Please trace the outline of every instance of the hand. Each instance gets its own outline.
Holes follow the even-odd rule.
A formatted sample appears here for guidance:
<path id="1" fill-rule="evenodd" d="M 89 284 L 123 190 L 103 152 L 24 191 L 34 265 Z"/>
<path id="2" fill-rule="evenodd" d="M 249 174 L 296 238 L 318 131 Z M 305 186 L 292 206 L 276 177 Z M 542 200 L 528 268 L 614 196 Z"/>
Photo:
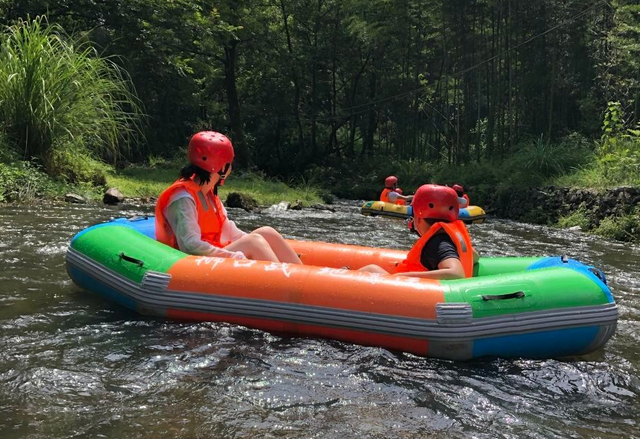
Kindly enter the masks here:
<path id="1" fill-rule="evenodd" d="M 232 259 L 238 259 L 238 260 L 242 259 L 246 259 L 246 257 L 244 253 L 240 251 L 235 251 L 237 252 L 232 252 L 232 255 L 229 257 Z"/>

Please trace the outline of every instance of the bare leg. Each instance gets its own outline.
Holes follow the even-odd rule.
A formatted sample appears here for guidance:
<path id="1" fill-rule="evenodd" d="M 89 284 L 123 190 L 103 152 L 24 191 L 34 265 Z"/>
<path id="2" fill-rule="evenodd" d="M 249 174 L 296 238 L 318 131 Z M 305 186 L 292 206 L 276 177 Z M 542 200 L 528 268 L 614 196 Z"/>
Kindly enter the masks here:
<path id="1" fill-rule="evenodd" d="M 295 264 L 302 264 L 302 263 L 299 257 L 284 239 L 281 234 L 271 227 L 261 227 L 249 233 L 252 235 L 260 235 L 265 239 L 280 262 L 283 262 Z"/>
<path id="2" fill-rule="evenodd" d="M 386 270 L 379 266 L 374 264 L 370 264 L 359 269 L 356 271 L 361 271 L 375 273 L 385 274 L 389 274 Z"/>
<path id="3" fill-rule="evenodd" d="M 279 259 L 274 252 L 267 241 L 260 234 L 248 234 L 225 247 L 225 250 L 236 251 L 242 251 L 248 259 L 267 261 L 279 262 Z"/>

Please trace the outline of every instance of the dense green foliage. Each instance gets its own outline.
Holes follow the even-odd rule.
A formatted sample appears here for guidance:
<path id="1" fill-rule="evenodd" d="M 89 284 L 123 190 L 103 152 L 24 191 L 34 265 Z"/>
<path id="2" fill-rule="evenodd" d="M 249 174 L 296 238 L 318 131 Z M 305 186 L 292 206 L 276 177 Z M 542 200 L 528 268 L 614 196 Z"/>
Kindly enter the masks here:
<path id="1" fill-rule="evenodd" d="M 634 212 L 620 217 L 608 217 L 603 219 L 593 233 L 607 238 L 633 242 L 638 242 L 640 230 L 639 225 L 639 210 L 638 206 Z"/>
<path id="2" fill-rule="evenodd" d="M 136 161 L 149 154 L 170 155 L 195 131 L 204 127 L 229 133 L 237 149 L 237 167 L 256 166 L 272 175 L 297 176 L 317 166 L 330 168 L 347 159 L 351 169 L 364 161 L 382 163 L 422 163 L 458 165 L 512 161 L 512 167 L 533 165 L 537 179 L 553 177 L 571 166 L 585 166 L 590 162 L 576 159 L 576 154 L 599 154 L 591 142 L 576 142 L 583 149 L 566 152 L 555 148 L 576 132 L 576 138 L 598 139 L 607 102 L 620 102 L 619 118 L 626 130 L 637 126 L 639 110 L 639 5 L 631 0 L 577 2 L 554 0 L 518 1 L 356 0 L 242 0 L 122 0 L 118 1 L 68 0 L 0 0 L 0 21 L 10 24 L 30 14 L 47 14 L 50 22 L 84 35 L 102 52 L 120 56 L 114 60 L 129 72 L 149 116 L 146 132 L 147 148 L 132 151 L 128 159 Z"/>
<path id="3" fill-rule="evenodd" d="M 6 28 L 0 37 L 0 131 L 5 139 L 5 148 L 15 147 L 22 158 L 29 159 L 36 158 L 51 174 L 60 175 L 71 181 L 92 181 L 99 184 L 105 179 L 92 175 L 104 169 L 93 158 L 93 154 L 106 159 L 115 159 L 136 129 L 138 113 L 137 102 L 119 68 L 111 61 L 98 57 L 91 45 L 69 39 L 58 25 L 48 25 L 42 18 L 31 21 L 19 21 L 16 25 Z"/>
<path id="4" fill-rule="evenodd" d="M 0 202 L 26 200 L 45 194 L 59 196 L 70 187 L 45 175 L 41 170 L 76 184 L 75 190 L 90 197 L 100 196 L 96 186 L 117 185 L 127 196 L 154 197 L 171 182 L 184 162 L 184 147 L 190 135 L 203 128 L 228 133 L 236 146 L 236 171 L 222 191 L 237 190 L 257 198 L 262 205 L 301 199 L 305 205 L 332 198 L 327 191 L 344 198 L 377 198 L 386 175 L 395 174 L 406 193 L 427 182 L 477 187 L 479 193 L 509 193 L 513 187 L 556 185 L 601 188 L 639 183 L 639 5 L 631 0 L 538 0 L 527 2 L 508 0 L 315 0 L 117 0 L 0 0 L 0 25 L 4 25 L 0 46 Z M 638 212 L 595 220 L 596 212 L 580 209 L 559 220 L 562 226 L 580 225 L 607 237 L 629 240 L 638 230 Z M 539 206 L 527 213 L 534 222 L 549 217 Z M 139 164 L 116 171 L 104 161 Z M 140 122 L 141 107 L 147 116 Z"/>

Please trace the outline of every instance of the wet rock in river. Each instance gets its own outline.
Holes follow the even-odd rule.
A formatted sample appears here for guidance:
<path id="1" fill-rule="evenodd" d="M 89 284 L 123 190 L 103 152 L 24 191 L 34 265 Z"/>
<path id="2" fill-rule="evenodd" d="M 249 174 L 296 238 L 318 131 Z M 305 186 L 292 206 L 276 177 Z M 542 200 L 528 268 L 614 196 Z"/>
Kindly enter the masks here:
<path id="1" fill-rule="evenodd" d="M 234 208 L 240 208 L 246 211 L 250 212 L 258 209 L 258 204 L 256 200 L 252 197 L 248 195 L 242 193 L 236 192 L 232 192 L 228 194 L 228 195 L 225 203 L 227 207 Z"/>
<path id="2" fill-rule="evenodd" d="M 71 193 L 67 193 L 66 195 L 65 193 L 65 201 L 69 203 L 80 204 L 85 204 L 86 202 L 85 198 L 79 195 Z"/>
<path id="3" fill-rule="evenodd" d="M 105 193 L 103 197 L 103 203 L 106 204 L 114 205 L 122 202 L 125 198 L 123 194 L 116 188 L 109 188 Z"/>

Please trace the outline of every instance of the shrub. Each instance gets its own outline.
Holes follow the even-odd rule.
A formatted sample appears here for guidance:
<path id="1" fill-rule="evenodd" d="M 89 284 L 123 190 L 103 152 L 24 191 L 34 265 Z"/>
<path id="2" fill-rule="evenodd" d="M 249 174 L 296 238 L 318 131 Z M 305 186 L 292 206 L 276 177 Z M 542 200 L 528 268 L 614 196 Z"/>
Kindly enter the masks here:
<path id="1" fill-rule="evenodd" d="M 568 214 L 568 215 L 559 217 L 557 222 L 557 226 L 562 228 L 566 228 L 578 226 L 583 230 L 587 230 L 590 226 L 590 221 L 586 207 L 584 202 L 582 203 L 577 210 Z"/>
<path id="2" fill-rule="evenodd" d="M 109 59 L 101 58 L 90 45 L 66 36 L 58 25 L 48 25 L 43 16 L 30 21 L 21 21 L 14 26 L 6 27 L 0 35 L 0 130 L 19 150 L 21 156 L 29 159 L 35 156 L 51 175 L 69 171 L 67 167 L 55 168 L 61 163 L 70 164 L 69 160 L 60 161 L 60 151 L 69 146 L 86 149 L 105 159 L 114 160 L 138 130 L 140 112 L 138 101 L 124 72 Z"/>
<path id="3" fill-rule="evenodd" d="M 37 166 L 29 162 L 20 161 L 12 164 L 0 163 L 0 202 L 28 201 L 36 197 L 37 192 L 44 186 L 47 176 L 39 170 Z"/>
<path id="4" fill-rule="evenodd" d="M 95 186 L 105 186 L 107 183 L 107 173 L 112 170 L 112 167 L 93 157 L 81 146 L 72 144 L 65 147 L 57 147 L 52 150 L 50 160 L 50 166 L 56 169 L 56 174 L 67 182 L 74 184 L 89 183 Z"/>
<path id="5" fill-rule="evenodd" d="M 602 220 L 599 225 L 594 231 L 595 234 L 608 238 L 619 240 L 634 242 L 638 243 L 639 237 L 639 208 L 637 207 L 634 212 L 627 215 L 617 217 L 611 216 Z"/>

